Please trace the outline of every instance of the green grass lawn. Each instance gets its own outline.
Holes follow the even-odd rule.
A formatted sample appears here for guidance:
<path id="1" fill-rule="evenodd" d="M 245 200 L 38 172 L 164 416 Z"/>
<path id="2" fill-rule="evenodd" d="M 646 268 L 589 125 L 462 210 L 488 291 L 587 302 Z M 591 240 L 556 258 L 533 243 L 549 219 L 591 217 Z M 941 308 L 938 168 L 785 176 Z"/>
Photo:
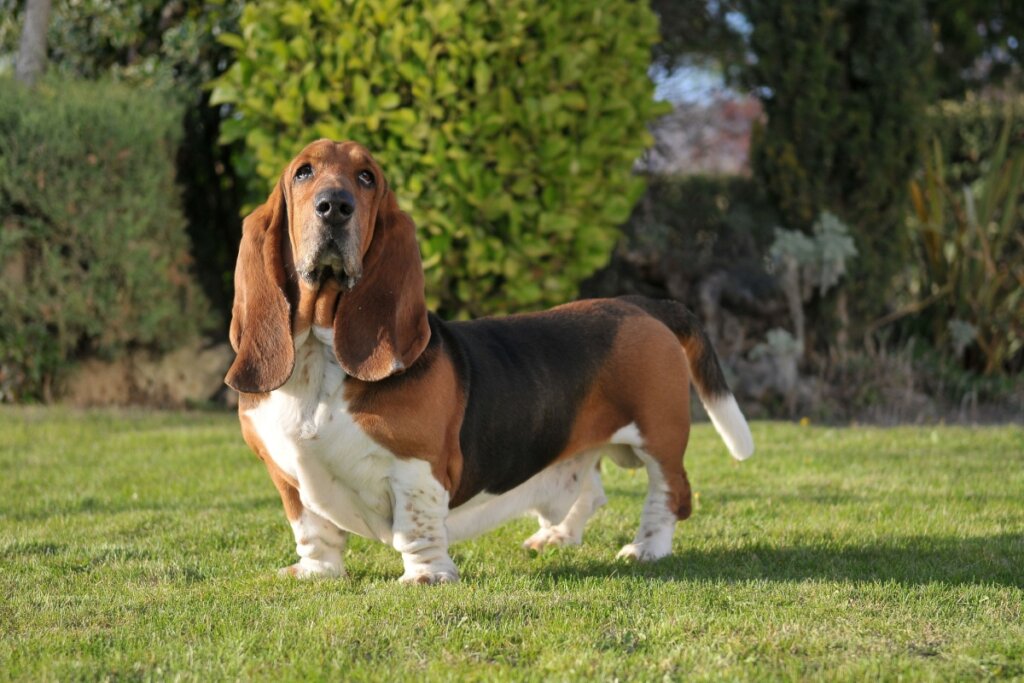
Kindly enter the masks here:
<path id="1" fill-rule="evenodd" d="M 0 678 L 25 679 L 455 679 L 500 680 L 897 679 L 1024 678 L 1024 428 L 825 428 L 766 423 L 752 425 L 759 452 L 741 466 L 732 461 L 709 425 L 696 426 L 686 461 L 698 500 L 693 518 L 677 527 L 674 556 L 650 565 L 629 565 L 612 559 L 637 526 L 646 476 L 603 465 L 610 503 L 593 517 L 582 545 L 531 558 L 518 545 L 536 527 L 525 519 L 452 549 L 463 583 L 433 587 L 398 585 L 401 557 L 385 545 L 355 538 L 346 557 L 350 580 L 301 582 L 276 578 L 275 569 L 294 561 L 292 536 L 263 465 L 243 446 L 234 415 L 195 413 L 88 412 L 2 409 L 0 427 Z"/>

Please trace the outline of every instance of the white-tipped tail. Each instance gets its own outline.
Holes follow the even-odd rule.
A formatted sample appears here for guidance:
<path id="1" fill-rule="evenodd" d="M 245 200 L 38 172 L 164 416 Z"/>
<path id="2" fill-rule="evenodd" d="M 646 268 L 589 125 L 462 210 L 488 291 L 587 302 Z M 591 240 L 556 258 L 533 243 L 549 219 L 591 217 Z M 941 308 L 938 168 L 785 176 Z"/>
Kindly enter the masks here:
<path id="1" fill-rule="evenodd" d="M 750 457 L 754 451 L 754 444 L 749 427 L 733 395 L 729 394 L 706 401 L 702 401 L 711 421 L 725 443 L 732 456 L 737 460 L 741 461 Z"/>

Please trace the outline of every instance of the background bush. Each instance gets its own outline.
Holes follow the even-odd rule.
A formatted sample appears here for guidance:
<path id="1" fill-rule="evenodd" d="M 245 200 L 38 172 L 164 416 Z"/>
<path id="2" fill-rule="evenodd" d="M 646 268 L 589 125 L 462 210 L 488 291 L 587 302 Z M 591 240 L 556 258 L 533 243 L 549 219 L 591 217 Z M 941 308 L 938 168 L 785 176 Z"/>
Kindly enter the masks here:
<path id="1" fill-rule="evenodd" d="M 943 155 L 943 165 L 944 181 L 953 185 L 973 183 L 991 169 L 991 161 L 997 154 L 1000 138 L 1006 133 L 1008 150 L 1024 149 L 1024 95 L 995 99 L 970 95 L 962 100 L 943 100 L 930 107 L 928 113 L 932 137 L 939 142 Z M 930 150 L 920 155 L 924 161 L 932 156 Z"/>
<path id="2" fill-rule="evenodd" d="M 125 3 L 106 0 L 54 0 L 48 34 L 51 72 L 67 78 L 115 81 L 129 86 L 165 92 L 168 100 L 176 103 L 182 131 L 174 153 L 196 273 L 204 292 L 220 315 L 225 335 L 233 293 L 233 272 L 241 230 L 240 210 L 242 199 L 230 164 L 231 149 L 218 144 L 221 112 L 209 106 L 209 91 L 201 85 L 222 72 L 230 59 L 229 48 L 215 41 L 219 34 L 236 30 L 243 0 L 134 0 Z M 11 70 L 24 19 L 24 0 L 0 0 L 0 73 Z"/>
<path id="3" fill-rule="evenodd" d="M 646 3 L 615 0 L 539 3 L 534 0 L 484 1 L 324 0 L 308 3 L 270 1 L 247 5 L 240 21 L 242 35 L 221 37 L 235 49 L 236 62 L 218 82 L 212 101 L 232 104 L 236 118 L 222 123 L 223 141 L 245 140 L 246 159 L 236 159 L 236 168 L 248 179 L 253 203 L 261 201 L 287 161 L 308 142 L 321 137 L 358 140 L 368 146 L 382 164 L 403 206 L 416 219 L 427 275 L 428 299 L 446 315 L 473 315 L 549 305 L 571 299 L 579 281 L 607 261 L 619 231 L 644 186 L 632 172 L 632 165 L 651 140 L 645 124 L 665 108 L 652 101 L 653 84 L 645 77 L 658 24 Z"/>
<path id="4" fill-rule="evenodd" d="M 207 315 L 205 302 L 189 273 L 188 243 L 172 159 L 181 134 L 181 110 L 166 98 L 107 83 L 78 83 L 53 79 L 30 91 L 10 80 L 0 79 L 0 269 L 0 391 L 5 399 L 44 398 L 67 364 L 83 354 L 109 356 L 127 347 L 170 348 L 196 333 Z"/>
<path id="5" fill-rule="evenodd" d="M 910 186 L 913 209 L 907 221 L 916 259 L 904 271 L 896 286 L 910 294 L 890 317 L 904 316 L 892 329 L 896 339 L 919 337 L 928 341 L 938 358 L 950 359 L 960 367 L 989 375 L 1001 373 L 1019 374 L 1024 365 L 1024 175 L 1024 96 L 1005 94 L 999 97 L 980 97 L 970 94 L 962 100 L 944 100 L 929 108 L 931 136 L 921 150 L 921 167 Z"/>
<path id="6" fill-rule="evenodd" d="M 930 35 L 921 0 L 839 0 L 778 0 L 771 2 L 745 0 L 740 3 L 753 28 L 749 43 L 757 59 L 746 69 L 745 80 L 761 94 L 768 122 L 755 130 L 751 155 L 755 178 L 762 183 L 782 215 L 784 227 L 807 231 L 823 210 L 835 213 L 850 226 L 860 257 L 851 263 L 849 302 L 854 324 L 866 322 L 885 310 L 888 281 L 909 258 L 909 244 L 901 238 L 907 184 L 914 169 L 919 142 L 926 133 L 925 108 L 932 87 L 929 80 Z"/>
<path id="7" fill-rule="evenodd" d="M 920 260 L 911 289 L 917 292 L 918 304 L 911 309 L 924 311 L 915 321 L 924 327 L 935 349 L 962 358 L 989 376 L 1009 369 L 1016 355 L 1018 368 L 1024 347 L 1024 148 L 1011 149 L 1008 144 L 1013 125 L 1008 120 L 988 160 L 990 168 L 969 186 L 951 182 L 944 170 L 942 147 L 938 140 L 933 141 L 930 158 L 926 157 L 922 177 L 910 185 L 915 212 L 909 223 Z"/>

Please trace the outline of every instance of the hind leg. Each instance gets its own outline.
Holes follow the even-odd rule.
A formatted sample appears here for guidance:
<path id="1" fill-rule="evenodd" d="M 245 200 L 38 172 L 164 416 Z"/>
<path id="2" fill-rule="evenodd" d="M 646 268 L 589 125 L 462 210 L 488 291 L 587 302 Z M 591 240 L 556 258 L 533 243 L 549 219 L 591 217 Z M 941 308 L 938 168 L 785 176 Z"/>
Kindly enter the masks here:
<path id="1" fill-rule="evenodd" d="M 550 511 L 538 511 L 537 515 L 541 528 L 522 543 L 524 548 L 538 552 L 549 546 L 562 546 L 579 545 L 582 541 L 584 527 L 592 515 L 607 502 L 604 492 L 597 463 L 594 459 L 588 459 L 586 465 L 576 475 L 582 480 L 577 497 L 569 510 L 560 521 L 549 519 Z"/>
<path id="2" fill-rule="evenodd" d="M 641 522 L 633 541 L 622 548 L 616 557 L 640 561 L 652 561 L 671 554 L 673 533 L 677 520 L 687 519 L 691 512 L 691 490 L 682 462 L 689 433 L 688 424 L 675 434 L 663 435 L 656 442 L 633 446 L 634 453 L 647 469 L 648 477 L 648 491 L 641 517 Z"/>
<path id="3" fill-rule="evenodd" d="M 683 519 L 689 515 L 690 488 L 684 472 L 679 468 L 681 477 L 668 475 L 655 458 L 640 449 L 636 449 L 637 455 L 646 465 L 648 474 L 648 491 L 641 518 L 641 522 L 633 541 L 622 548 L 616 557 L 641 561 L 653 561 L 671 554 L 673 533 L 677 519 Z M 677 501 L 685 499 L 685 509 L 680 511 Z"/>
<path id="4" fill-rule="evenodd" d="M 606 500 L 597 467 L 601 454 L 598 450 L 584 452 L 570 459 L 557 463 L 540 474 L 532 492 L 532 501 L 528 509 L 537 516 L 541 528 L 521 545 L 526 549 L 539 551 L 548 546 L 567 545 L 578 545 L 582 540 L 583 528 L 590 517 Z"/>

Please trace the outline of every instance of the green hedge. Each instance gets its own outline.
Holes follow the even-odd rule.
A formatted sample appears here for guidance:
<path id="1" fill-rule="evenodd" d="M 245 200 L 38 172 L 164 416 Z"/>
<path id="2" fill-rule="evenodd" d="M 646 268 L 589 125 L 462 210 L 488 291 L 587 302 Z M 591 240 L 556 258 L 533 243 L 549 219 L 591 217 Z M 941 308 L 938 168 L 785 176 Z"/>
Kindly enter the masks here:
<path id="1" fill-rule="evenodd" d="M 206 303 L 191 280 L 185 224 L 174 179 L 173 155 L 180 133 L 181 110 L 162 97 L 129 90 L 112 84 L 47 81 L 31 91 L 8 79 L 0 80 L 0 270 L 0 399 L 47 398 L 66 365 L 83 356 L 110 356 L 127 347 L 166 349 L 195 334 L 207 315 Z"/>
<path id="2" fill-rule="evenodd" d="M 249 158 L 237 167 L 249 175 L 253 201 L 261 201 L 287 161 L 309 141 L 321 137 L 358 140 L 368 146 L 383 165 L 404 209 L 410 210 L 419 227 L 430 303 L 448 315 L 470 315 L 543 306 L 572 298 L 579 281 L 607 261 L 624 220 L 643 190 L 643 180 L 633 175 L 632 165 L 651 140 L 646 125 L 666 108 L 652 101 L 653 86 L 646 75 L 652 43 L 657 39 L 657 21 L 646 3 L 627 0 L 577 0 L 570 2 L 459 0 L 325 0 L 307 3 L 267 0 L 246 6 L 241 21 L 241 36 L 225 35 L 221 39 L 235 49 L 236 62 L 217 83 L 212 101 L 232 104 L 235 118 L 222 124 L 224 142 L 244 139 Z"/>
<path id="3" fill-rule="evenodd" d="M 242 194 L 232 170 L 230 149 L 217 144 L 221 112 L 209 106 L 210 91 L 201 86 L 226 68 L 231 51 L 215 39 L 221 32 L 236 32 L 244 0 L 134 0 L 125 3 L 106 0 L 53 0 L 47 39 L 49 57 L 48 72 L 61 77 L 88 80 L 112 80 L 138 88 L 164 90 L 182 110 L 183 135 L 175 156 L 199 283 L 221 316 L 225 336 L 233 294 L 233 273 L 241 231 Z M 25 12 L 25 0 L 16 0 L 0 11 L 0 73 L 13 69 L 13 56 L 17 53 Z"/>

